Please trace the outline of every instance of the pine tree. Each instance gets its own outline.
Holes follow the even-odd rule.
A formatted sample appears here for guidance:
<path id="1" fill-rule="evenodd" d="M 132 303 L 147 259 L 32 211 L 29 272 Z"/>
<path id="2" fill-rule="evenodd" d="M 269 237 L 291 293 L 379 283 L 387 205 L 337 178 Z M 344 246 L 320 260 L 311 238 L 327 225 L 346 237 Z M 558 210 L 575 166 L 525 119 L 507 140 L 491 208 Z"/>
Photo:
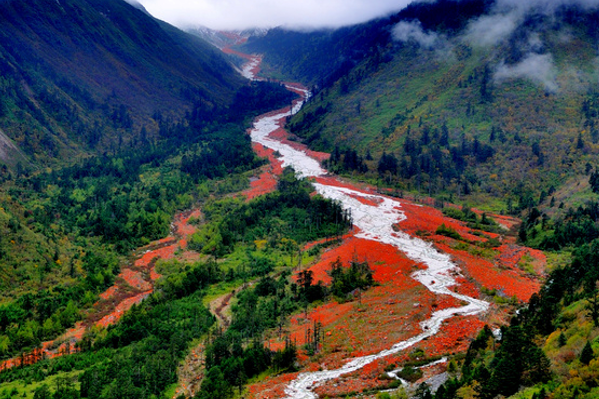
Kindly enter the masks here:
<path id="1" fill-rule="evenodd" d="M 577 149 L 582 150 L 584 147 L 584 142 L 581 133 L 580 132 L 577 139 L 577 143 L 576 145 Z"/>
<path id="2" fill-rule="evenodd" d="M 587 341 L 582 351 L 581 352 L 579 359 L 583 364 L 588 365 L 590 362 L 594 357 L 593 349 L 592 348 L 589 341 Z"/>
<path id="3" fill-rule="evenodd" d="M 565 335 L 562 331 L 558 337 L 558 345 L 561 347 L 565 346 L 567 342 L 567 339 Z"/>

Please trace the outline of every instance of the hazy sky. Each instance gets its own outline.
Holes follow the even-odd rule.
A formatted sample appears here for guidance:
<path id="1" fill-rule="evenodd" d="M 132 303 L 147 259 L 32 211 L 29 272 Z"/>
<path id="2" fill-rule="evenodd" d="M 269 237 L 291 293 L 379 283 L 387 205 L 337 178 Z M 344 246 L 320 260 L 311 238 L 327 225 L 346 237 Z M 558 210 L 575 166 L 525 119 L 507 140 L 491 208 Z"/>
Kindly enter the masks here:
<path id="1" fill-rule="evenodd" d="M 314 28 L 319 27 L 337 27 L 366 21 L 402 9 L 413 0 L 138 0 L 151 14 L 158 18 L 180 27 L 203 25 L 213 29 L 240 29 L 254 27 L 268 27 L 281 26 Z"/>

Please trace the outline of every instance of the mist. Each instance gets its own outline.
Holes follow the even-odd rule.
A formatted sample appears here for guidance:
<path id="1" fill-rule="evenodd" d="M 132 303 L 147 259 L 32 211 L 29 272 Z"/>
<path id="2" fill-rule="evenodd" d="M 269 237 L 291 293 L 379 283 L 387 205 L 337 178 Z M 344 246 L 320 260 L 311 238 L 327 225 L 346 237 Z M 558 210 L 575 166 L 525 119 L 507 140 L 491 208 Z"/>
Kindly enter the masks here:
<path id="1" fill-rule="evenodd" d="M 438 35 L 433 32 L 424 32 L 419 21 L 410 21 L 412 22 L 401 21 L 393 28 L 392 33 L 394 40 L 404 42 L 414 41 L 424 48 L 431 49 L 437 46 L 440 40 Z"/>
<path id="2" fill-rule="evenodd" d="M 515 31 L 524 21 L 526 15 L 533 12 L 548 16 L 552 16 L 560 7 L 567 6 L 577 6 L 586 9 L 590 9 L 599 8 L 599 0 L 497 0 L 490 14 L 482 16 L 470 22 L 466 30 L 465 38 L 470 44 L 483 47 L 494 46 L 502 42 L 515 32 Z"/>
<path id="3" fill-rule="evenodd" d="M 182 28 L 205 26 L 212 29 L 221 30 L 239 30 L 249 28 L 268 28 L 282 26 L 289 28 L 304 29 L 333 28 L 360 23 L 398 11 L 405 7 L 414 0 L 251 0 L 138 0 L 152 15 Z"/>
<path id="4" fill-rule="evenodd" d="M 434 51 L 436 57 L 439 61 L 446 62 L 451 62 L 455 60 L 455 55 L 453 51 L 453 47 L 446 36 L 432 31 L 424 31 L 419 21 L 402 21 L 395 25 L 391 31 L 393 39 L 400 42 L 413 42 L 419 45 L 421 48 Z"/>
<path id="5" fill-rule="evenodd" d="M 547 92 L 553 93 L 557 92 L 559 88 L 556 81 L 557 72 L 553 62 L 553 57 L 549 54 L 530 54 L 517 64 L 508 65 L 503 62 L 497 66 L 493 77 L 496 82 L 501 83 L 501 81 L 508 79 L 521 78 L 528 79 L 544 87 Z"/>
<path id="6" fill-rule="evenodd" d="M 544 15 L 550 20 L 555 17 L 560 7 L 569 6 L 575 6 L 588 10 L 599 8 L 599 0 L 497 0 L 490 13 L 473 20 L 468 25 L 462 38 L 466 43 L 476 47 L 493 48 L 506 43 L 518 29 L 522 28 L 527 16 L 533 13 Z M 494 67 L 494 81 L 498 84 L 507 79 L 521 78 L 529 80 L 541 86 L 548 92 L 554 93 L 560 90 L 557 81 L 558 69 L 551 54 L 545 54 L 543 50 L 544 44 L 539 34 L 531 29 L 526 29 L 517 34 L 525 40 L 514 41 L 510 44 L 523 54 L 516 63 L 509 64 L 504 60 L 498 61 Z"/>

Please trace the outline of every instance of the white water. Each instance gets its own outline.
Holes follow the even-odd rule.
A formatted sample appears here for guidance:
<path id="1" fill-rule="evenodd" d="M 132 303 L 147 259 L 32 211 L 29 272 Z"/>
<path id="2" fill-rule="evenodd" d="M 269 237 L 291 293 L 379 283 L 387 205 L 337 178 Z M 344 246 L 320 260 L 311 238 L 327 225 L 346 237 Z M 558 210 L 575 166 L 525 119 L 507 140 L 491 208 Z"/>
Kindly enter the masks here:
<path id="1" fill-rule="evenodd" d="M 255 57 L 249 62 L 244 64 L 242 67 L 241 72 L 240 70 L 241 75 L 250 80 L 255 80 L 255 75 L 253 71 L 255 67 L 259 65 L 260 61 L 260 57 Z"/>
<path id="2" fill-rule="evenodd" d="M 440 329 L 444 321 L 456 315 L 472 315 L 484 312 L 488 309 L 489 303 L 453 292 L 449 288 L 457 283 L 453 277 L 459 273 L 457 266 L 451 262 L 450 257 L 434 249 L 431 244 L 403 233 L 394 231 L 391 227 L 406 218 L 399 201 L 379 195 L 367 194 L 347 188 L 343 188 L 315 183 L 316 190 L 323 196 L 340 202 L 345 209 L 350 209 L 355 224 L 361 231 L 357 236 L 363 238 L 393 245 L 417 263 L 423 263 L 428 267 L 411 275 L 434 294 L 448 295 L 465 302 L 465 306 L 440 310 L 433 313 L 429 319 L 420 323 L 423 332 L 413 337 L 395 344 L 390 348 L 376 354 L 352 359 L 339 369 L 300 373 L 297 378 L 289 384 L 285 390 L 287 397 L 297 399 L 314 399 L 318 396 L 310 390 L 325 382 L 355 371 L 378 359 L 400 352 L 423 340 L 436 334 Z M 327 173 L 316 160 L 312 159 L 305 153 L 267 136 L 279 127 L 278 121 L 298 111 L 302 104 L 298 103 L 291 111 L 261 118 L 255 122 L 251 135 L 252 140 L 278 152 L 283 162 L 283 166 L 292 166 L 299 177 L 318 177 Z M 373 200 L 378 206 L 365 205 L 353 197 L 357 196 Z"/>

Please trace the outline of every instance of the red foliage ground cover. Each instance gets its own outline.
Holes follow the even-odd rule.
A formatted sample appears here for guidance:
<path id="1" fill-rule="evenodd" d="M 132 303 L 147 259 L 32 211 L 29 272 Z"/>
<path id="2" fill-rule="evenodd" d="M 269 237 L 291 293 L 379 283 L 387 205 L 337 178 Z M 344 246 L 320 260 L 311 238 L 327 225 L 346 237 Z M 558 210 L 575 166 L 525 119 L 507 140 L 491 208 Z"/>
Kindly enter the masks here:
<path id="1" fill-rule="evenodd" d="M 505 227 L 509 230 L 513 230 L 515 228 L 520 225 L 521 221 L 518 219 L 510 216 L 493 214 L 492 216 L 495 221 L 499 224 Z"/>
<path id="2" fill-rule="evenodd" d="M 8 368 L 25 364 L 32 364 L 44 358 L 51 358 L 73 353 L 77 350 L 76 343 L 80 341 L 88 327 L 95 326 L 106 327 L 116 322 L 135 304 L 139 303 L 152 293 L 155 280 L 162 276 L 155 271 L 155 261 L 159 259 L 172 259 L 177 249 L 185 249 L 187 237 L 196 231 L 195 227 L 188 223 L 191 217 L 199 218 L 201 214 L 199 210 L 185 212 L 176 215 L 174 224 L 175 236 L 170 236 L 156 241 L 145 247 L 141 248 L 136 252 L 145 251 L 133 263 L 132 267 L 123 267 L 113 286 L 110 287 L 100 295 L 101 300 L 94 304 L 95 311 L 90 312 L 90 319 L 79 323 L 73 328 L 64 333 L 59 339 L 42 343 L 40 348 L 16 358 L 10 359 L 0 363 L 0 371 Z"/>
<path id="3" fill-rule="evenodd" d="M 506 253 L 501 250 L 499 257 L 492 260 L 485 259 L 471 254 L 465 251 L 457 250 L 446 244 L 440 242 L 436 245 L 442 250 L 450 254 L 459 264 L 464 274 L 472 279 L 481 286 L 491 290 L 495 290 L 506 297 L 511 297 L 515 296 L 521 301 L 525 302 L 529 300 L 531 295 L 540 289 L 540 282 L 535 278 L 529 276 L 523 271 L 508 263 L 503 261 L 503 255 L 509 258 L 510 252 Z M 512 246 L 503 246 L 499 248 L 506 250 Z"/>
<path id="4" fill-rule="evenodd" d="M 308 315 L 301 313 L 292 317 L 283 337 L 273 336 L 268 344 L 273 350 L 284 347 L 284 335 L 289 336 L 300 348 L 305 342 L 308 329 L 313 328 L 315 322 L 322 322 L 325 331 L 324 356 L 316 363 L 300 351 L 299 358 L 303 365 L 302 370 L 315 370 L 341 367 L 349 358 L 375 353 L 420 332 L 419 322 L 429 317 L 434 311 L 463 305 L 453 297 L 436 295 L 425 289 L 409 276 L 416 268 L 425 266 L 417 265 L 391 246 L 359 238 L 349 233 L 340 246 L 325 251 L 318 262 L 310 267 L 315 281 L 330 283 L 330 263 L 339 258 L 345 266 L 353 259 L 360 261 L 367 260 L 374 271 L 374 277 L 379 285 L 362 294 L 361 299 L 339 304 L 332 300 L 309 311 Z M 399 223 L 399 228 L 411 234 L 426 232 L 439 250 L 449 253 L 461 268 L 463 276 L 455 276 L 457 285 L 452 288 L 457 292 L 476 298 L 480 297 L 480 286 L 497 290 L 508 296 L 516 295 L 520 301 L 527 301 L 532 293 L 539 289 L 539 282 L 516 266 L 526 254 L 538 264 L 538 270 L 542 271 L 546 260 L 541 252 L 506 243 L 496 249 L 496 256 L 491 260 L 453 249 L 450 245 L 454 240 L 435 234 L 437 227 L 443 223 L 459 232 L 462 237 L 473 242 L 487 239 L 471 234 L 471 229 L 461 222 L 445 217 L 440 211 L 402 200 L 401 208 L 408 219 Z M 428 356 L 437 356 L 465 351 L 485 323 L 478 316 L 449 318 L 438 334 L 416 345 Z M 342 395 L 368 388 L 385 386 L 386 382 L 378 379 L 387 364 L 407 360 L 406 353 L 384 359 L 315 389 L 321 397 Z M 279 397 L 291 377 L 284 375 L 250 386 L 250 398 Z M 331 177 L 320 177 L 317 181 L 355 188 Z M 506 314 L 493 309 L 496 315 L 490 318 L 500 323 L 505 322 Z M 495 237 L 499 235 L 485 232 L 486 236 Z"/>
<path id="5" fill-rule="evenodd" d="M 466 351 L 472 339 L 474 339 L 486 323 L 482 321 L 476 316 L 456 316 L 446 321 L 438 334 L 422 342 L 418 346 L 423 349 L 426 355 L 431 357 L 444 355 L 452 353 L 457 353 Z"/>
<path id="6" fill-rule="evenodd" d="M 178 244 L 177 244 L 159 248 L 149 251 L 143 254 L 141 258 L 137 259 L 134 264 L 137 268 L 138 267 L 144 268 L 150 266 L 155 259 L 170 259 L 174 258 L 174 254 L 177 248 L 178 248 Z"/>
<path id="7" fill-rule="evenodd" d="M 265 147 L 258 143 L 253 143 L 252 146 L 257 155 L 261 157 L 268 158 L 269 162 L 269 166 L 265 167 L 257 179 L 250 181 L 250 189 L 244 191 L 242 194 L 249 200 L 274 191 L 277 185 L 277 181 L 276 176 L 282 174 L 283 170 L 281 161 L 274 156 L 274 151 Z"/>
<path id="8" fill-rule="evenodd" d="M 139 290 L 147 291 L 152 289 L 152 284 L 143 278 L 140 272 L 129 269 L 124 269 L 119 275 L 128 285 Z"/>
<path id="9" fill-rule="evenodd" d="M 150 291 L 143 292 L 132 297 L 128 298 L 117 304 L 114 310 L 110 313 L 105 316 L 95 324 L 102 327 L 106 327 L 113 324 L 121 318 L 125 312 L 131 308 L 134 304 L 138 304 L 149 295 L 151 294 L 152 290 L 148 290 Z"/>
<path id="10" fill-rule="evenodd" d="M 472 229 L 466 226 L 466 223 L 447 217 L 439 210 L 434 208 L 413 203 L 406 200 L 401 200 L 401 208 L 408 219 L 400 222 L 400 229 L 412 235 L 423 232 L 435 235 L 437 228 L 443 224 L 447 227 L 454 229 L 465 239 L 471 241 L 484 241 L 487 239 L 471 234 Z M 485 235 L 494 238 L 498 237 L 499 234 L 484 232 Z"/>

